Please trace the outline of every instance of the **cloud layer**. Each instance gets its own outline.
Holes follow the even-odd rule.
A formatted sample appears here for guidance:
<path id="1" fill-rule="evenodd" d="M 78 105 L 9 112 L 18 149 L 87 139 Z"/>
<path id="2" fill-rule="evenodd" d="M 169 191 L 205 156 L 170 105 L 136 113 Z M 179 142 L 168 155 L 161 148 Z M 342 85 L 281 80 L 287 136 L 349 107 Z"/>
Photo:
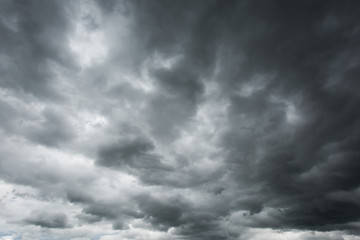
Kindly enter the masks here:
<path id="1" fill-rule="evenodd" d="M 0 4 L 0 177 L 0 239 L 227 239 L 297 239 L 302 240 L 325 239 L 360 239 L 360 149 L 360 86 L 357 79 L 360 75 L 360 28 L 358 15 L 360 4 L 356 1 L 227 1 L 140 1 L 75 1 L 35 0 L 19 1 L 3 0 Z"/>

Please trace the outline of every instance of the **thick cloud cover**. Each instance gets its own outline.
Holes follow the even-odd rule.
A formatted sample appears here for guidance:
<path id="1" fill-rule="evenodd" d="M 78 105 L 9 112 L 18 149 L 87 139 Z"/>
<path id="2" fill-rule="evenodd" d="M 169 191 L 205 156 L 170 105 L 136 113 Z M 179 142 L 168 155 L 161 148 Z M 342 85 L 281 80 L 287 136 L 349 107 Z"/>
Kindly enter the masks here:
<path id="1" fill-rule="evenodd" d="M 360 1 L 284 1 L 280 0 L 245 1 L 172 1 L 168 0 L 134 1 L 2 0 L 0 4 L 0 201 L 0 239 L 239 239 L 297 239 L 302 240 L 325 239 L 360 239 L 360 85 L 357 80 L 360 75 Z"/>

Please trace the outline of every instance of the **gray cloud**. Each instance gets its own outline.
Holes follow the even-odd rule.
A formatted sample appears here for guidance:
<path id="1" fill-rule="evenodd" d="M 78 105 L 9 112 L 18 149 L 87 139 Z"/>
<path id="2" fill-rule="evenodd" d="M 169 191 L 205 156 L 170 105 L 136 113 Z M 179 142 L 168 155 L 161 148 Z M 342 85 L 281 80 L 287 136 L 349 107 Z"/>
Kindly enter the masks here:
<path id="1" fill-rule="evenodd" d="M 195 114 L 199 99 L 203 92 L 203 85 L 198 76 L 185 68 L 183 63 L 181 63 L 177 66 L 175 66 L 169 70 L 165 69 L 157 69 L 153 71 L 153 74 L 156 79 L 159 86 L 158 94 L 150 101 L 148 113 L 149 122 L 153 129 L 153 133 L 161 139 L 170 140 L 176 137 L 179 128 L 189 120 L 189 118 Z"/>
<path id="2" fill-rule="evenodd" d="M 139 169 L 161 169 L 165 170 L 169 168 L 164 164 L 160 161 L 160 156 L 151 153 L 155 148 L 154 144 L 149 140 L 145 138 L 139 137 L 129 138 L 122 141 L 121 140 L 116 143 L 109 146 L 105 146 L 98 151 L 98 157 L 97 164 L 110 168 L 117 168 L 119 169 L 129 167 Z"/>
<path id="3" fill-rule="evenodd" d="M 234 168 L 233 174 L 238 180 L 259 186 L 263 189 L 257 197 L 263 206 L 282 207 L 287 210 L 278 215 L 284 226 L 315 229 L 337 229 L 338 224 L 343 224 L 358 220 L 359 216 L 354 216 L 346 210 L 348 205 L 350 211 L 357 209 L 358 205 L 349 200 L 329 199 L 328 195 L 338 191 L 351 191 L 358 187 L 358 181 L 348 168 L 357 169 L 356 162 L 352 156 L 357 156 L 357 151 L 344 142 L 357 141 L 352 129 L 357 129 L 358 117 L 352 105 L 359 100 L 357 96 L 336 92 L 331 87 L 327 88 L 329 77 L 326 72 L 332 61 L 337 62 L 338 55 L 355 45 L 348 46 L 342 45 L 348 38 L 345 33 L 351 29 L 351 24 L 346 24 L 348 16 L 343 15 L 343 11 L 353 11 L 346 6 L 337 7 L 331 3 L 302 3 L 297 6 L 290 6 L 285 3 L 272 3 L 267 10 L 254 8 L 253 15 L 263 17 L 265 21 L 249 18 L 247 23 L 258 27 L 256 38 L 244 43 L 241 47 L 246 60 L 239 68 L 245 71 L 239 72 L 238 79 L 241 87 L 241 77 L 245 80 L 257 73 L 276 74 L 268 79 L 265 88 L 247 96 L 239 97 L 233 94 L 229 116 L 232 123 L 224 137 L 224 148 L 229 149 L 228 160 Z M 330 15 L 334 16 L 345 24 L 335 31 L 319 31 L 320 24 Z M 298 113 L 299 122 L 292 125 L 286 105 L 287 100 L 293 103 Z M 322 169 L 315 174 L 317 179 L 306 181 L 310 173 L 316 171 L 320 165 Z M 310 14 L 308 18 L 303 19 L 302 11 Z M 275 16 L 276 11 L 286 7 L 280 14 Z M 341 85 L 347 86 L 345 75 Z M 336 147 L 337 143 L 344 146 L 343 150 Z M 338 160 L 332 160 L 338 154 Z M 256 43 L 263 39 L 263 44 Z"/>
<path id="4" fill-rule="evenodd" d="M 2 69 L 2 78 L 0 83 L 2 87 L 21 92 L 29 93 L 37 97 L 49 99 L 60 98 L 62 94 L 54 88 L 55 77 L 51 66 L 52 62 L 58 64 L 67 68 L 76 69 L 76 64 L 73 60 L 67 44 L 67 32 L 72 30 L 66 8 L 66 3 L 62 4 L 56 1 L 3 1 L 1 4 L 2 13 L 1 26 L 2 38 L 1 42 L 2 48 L 2 58 L 4 62 Z"/>
<path id="5" fill-rule="evenodd" d="M 41 126 L 35 126 L 31 129 L 30 129 L 28 134 L 29 139 L 44 145 L 51 146 L 57 146 L 63 142 L 69 141 L 75 137 L 75 133 L 71 132 L 73 131 L 71 124 L 67 122 L 67 120 L 60 115 L 54 111 L 50 110 L 45 110 L 43 114 L 45 120 L 39 124 Z"/>
<path id="6" fill-rule="evenodd" d="M 0 151 L 0 192 L 4 211 L 0 217 L 10 220 L 0 228 L 10 232 L 19 227 L 22 236 L 32 239 L 36 238 L 29 225 L 38 225 L 60 239 L 106 237 L 119 239 L 246 239 L 277 238 L 275 232 L 280 231 L 294 239 L 354 239 L 359 235 L 360 207 L 359 148 L 360 139 L 359 90 L 359 3 L 352 1 L 341 3 L 337 1 L 194 1 L 55 1 L 4 1 L 0 3 L 0 67 L 0 118 L 0 136 L 3 141 Z M 45 210 L 55 205 L 60 208 L 56 214 Z M 29 217 L 21 212 L 24 206 L 28 207 Z"/>
<path id="7" fill-rule="evenodd" d="M 67 223 L 67 219 L 66 215 L 59 213 L 53 213 L 55 214 L 49 213 L 43 213 L 37 212 L 39 213 L 33 213 L 27 218 L 23 221 L 26 223 L 38 226 L 45 228 L 67 228 L 71 226 Z"/>

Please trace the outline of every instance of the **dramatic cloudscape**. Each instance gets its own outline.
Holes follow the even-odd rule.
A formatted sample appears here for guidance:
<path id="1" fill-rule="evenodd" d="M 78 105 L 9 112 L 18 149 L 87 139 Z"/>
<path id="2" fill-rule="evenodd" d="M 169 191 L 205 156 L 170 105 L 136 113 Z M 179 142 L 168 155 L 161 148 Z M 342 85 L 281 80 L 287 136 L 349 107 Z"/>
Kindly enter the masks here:
<path id="1" fill-rule="evenodd" d="M 360 240 L 360 1 L 306 0 L 84 0 L 0 0 L 0 240 L 260 240 Z"/>

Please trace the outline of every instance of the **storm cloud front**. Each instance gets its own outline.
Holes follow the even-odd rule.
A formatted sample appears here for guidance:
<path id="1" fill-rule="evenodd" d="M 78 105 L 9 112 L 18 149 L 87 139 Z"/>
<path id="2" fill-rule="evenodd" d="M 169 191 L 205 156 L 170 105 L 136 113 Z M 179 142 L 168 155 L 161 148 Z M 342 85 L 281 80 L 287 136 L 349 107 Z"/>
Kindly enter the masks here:
<path id="1" fill-rule="evenodd" d="M 360 240 L 360 1 L 307 0 L 301 1 L 277 0 L 199 0 L 0 0 L 0 240 L 86 240 L 144 240 L 282 240 Z"/>

